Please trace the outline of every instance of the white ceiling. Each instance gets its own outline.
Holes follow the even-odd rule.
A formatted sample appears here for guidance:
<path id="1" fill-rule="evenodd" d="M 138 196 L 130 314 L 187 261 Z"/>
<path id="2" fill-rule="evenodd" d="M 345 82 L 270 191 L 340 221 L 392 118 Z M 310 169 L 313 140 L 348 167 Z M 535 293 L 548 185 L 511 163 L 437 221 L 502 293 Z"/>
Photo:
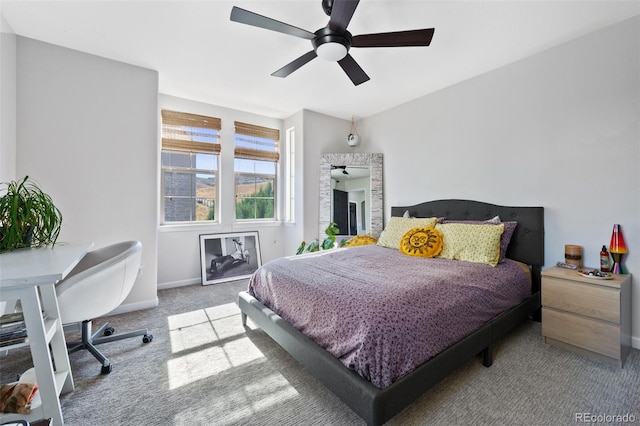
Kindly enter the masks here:
<path id="1" fill-rule="evenodd" d="M 435 34 L 430 47 L 374 48 L 352 48 L 350 53 L 372 80 L 355 87 L 338 65 L 317 58 L 284 79 L 269 76 L 272 72 L 312 49 L 310 41 L 229 21 L 231 8 L 235 5 L 313 32 L 327 24 L 328 18 L 321 9 L 321 0 L 275 1 L 114 1 L 30 1 L 1 0 L 0 11 L 13 33 L 158 71 L 161 93 L 284 119 L 303 108 L 346 119 L 363 118 L 507 64 L 640 13 L 640 1 L 505 1 L 361 0 L 348 28 L 353 35 L 421 28 L 435 28 Z"/>

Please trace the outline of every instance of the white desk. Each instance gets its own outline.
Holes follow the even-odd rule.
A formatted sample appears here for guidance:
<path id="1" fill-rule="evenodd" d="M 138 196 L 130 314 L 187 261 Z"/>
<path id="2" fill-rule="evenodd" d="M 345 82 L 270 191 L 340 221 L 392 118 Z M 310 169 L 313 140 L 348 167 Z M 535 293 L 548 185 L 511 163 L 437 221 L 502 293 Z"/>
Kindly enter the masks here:
<path id="1" fill-rule="evenodd" d="M 88 251 L 92 247 L 92 243 L 80 243 L 68 244 L 60 243 L 53 248 L 21 249 L 0 255 L 0 301 L 20 300 L 28 333 L 28 342 L 16 345 L 14 347 L 30 345 L 41 402 L 40 406 L 33 406 L 30 415 L 12 414 L 0 414 L 0 423 L 18 419 L 36 420 L 42 418 L 52 418 L 54 426 L 64 425 L 58 395 L 75 390 L 57 302 L 54 284 L 65 277 Z M 44 310 L 46 319 L 40 314 Z M 1 349 L 11 349 L 12 345 Z"/>

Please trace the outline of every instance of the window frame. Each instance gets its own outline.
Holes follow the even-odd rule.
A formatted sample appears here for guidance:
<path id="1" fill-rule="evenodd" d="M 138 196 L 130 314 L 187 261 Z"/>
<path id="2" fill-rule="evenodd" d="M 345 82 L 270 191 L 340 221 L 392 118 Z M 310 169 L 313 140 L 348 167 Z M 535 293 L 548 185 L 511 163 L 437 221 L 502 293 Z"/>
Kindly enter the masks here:
<path id="1" fill-rule="evenodd" d="M 277 191 L 278 178 L 277 169 L 277 163 L 276 166 L 276 173 L 273 175 L 261 173 L 254 173 L 238 172 L 234 170 L 234 197 L 235 201 L 234 208 L 234 213 L 235 221 L 240 223 L 250 221 L 265 222 L 276 221 L 278 220 Z M 263 177 L 269 180 L 273 180 L 272 188 L 273 194 L 273 207 L 274 213 L 273 217 L 265 218 L 260 218 L 256 217 L 250 218 L 237 218 L 237 205 L 240 200 L 248 200 L 269 199 L 264 197 L 238 197 L 236 188 L 238 174 L 248 174 L 257 177 Z"/>
<path id="2" fill-rule="evenodd" d="M 161 165 L 161 225 L 169 226 L 187 224 L 198 224 L 219 223 L 220 210 L 219 201 L 219 189 L 218 191 L 220 155 L 215 155 L 217 166 L 215 170 L 203 169 L 174 166 L 167 166 Z M 198 220 L 191 220 L 167 221 L 165 215 L 166 211 L 165 206 L 166 206 L 165 199 L 169 197 L 165 192 L 165 173 L 172 173 L 176 172 L 194 175 L 209 175 L 213 177 L 216 183 L 216 195 L 213 199 L 214 205 L 214 219 Z M 197 194 L 193 197 L 188 197 L 196 199 L 196 204 L 198 199 Z M 176 198 L 187 198 L 179 196 L 172 196 Z M 192 155 L 196 155 L 201 153 L 188 153 Z M 165 151 L 175 153 L 176 151 Z M 165 152 L 164 149 L 161 154 Z"/>
<path id="3" fill-rule="evenodd" d="M 160 165 L 160 226 L 167 226 L 215 224 L 220 224 L 220 182 L 221 146 L 220 142 L 221 134 L 221 119 L 213 117 L 183 112 L 161 109 L 161 140 Z M 213 219 L 198 220 L 197 216 L 190 220 L 181 220 L 171 221 L 166 219 L 166 198 L 171 197 L 166 194 L 165 178 L 167 173 L 178 173 L 191 174 L 194 178 L 198 175 L 209 175 L 215 180 L 215 190 Z M 164 153 L 189 154 L 189 162 L 194 167 L 174 166 L 164 166 L 163 157 Z M 205 169 L 197 168 L 196 156 L 200 154 L 209 155 L 214 155 L 215 167 L 212 169 Z M 214 142 L 193 140 L 203 136 L 213 138 Z M 197 213 L 197 191 L 192 197 L 195 201 L 194 217 Z M 214 134 L 198 131 L 200 129 L 215 130 Z M 174 127 L 182 127 L 179 131 Z"/>
<path id="4" fill-rule="evenodd" d="M 293 127 L 286 130 L 286 134 L 285 141 L 286 145 L 285 152 L 285 180 L 284 178 L 285 192 L 284 221 L 291 224 L 295 223 L 296 218 L 295 215 L 295 128 Z"/>
<path id="5" fill-rule="evenodd" d="M 279 220 L 279 193 L 278 189 L 280 160 L 279 146 L 280 140 L 280 130 L 237 121 L 234 122 L 234 222 L 238 223 L 255 222 L 274 222 Z M 258 177 L 264 177 L 269 180 L 273 180 L 272 188 L 273 194 L 273 217 L 265 218 L 251 217 L 253 218 L 238 218 L 238 174 L 247 174 Z M 236 169 L 236 159 L 252 161 L 259 161 L 273 163 L 274 169 L 274 175 L 255 172 L 251 173 L 240 171 Z M 273 142 L 273 150 L 260 149 L 259 147 L 264 144 L 259 141 L 259 139 L 267 139 Z M 251 147 L 239 146 L 239 139 L 243 139 L 243 143 L 251 145 Z M 241 199 L 257 199 L 257 197 L 244 197 Z M 246 139 L 255 138 L 254 142 Z"/>

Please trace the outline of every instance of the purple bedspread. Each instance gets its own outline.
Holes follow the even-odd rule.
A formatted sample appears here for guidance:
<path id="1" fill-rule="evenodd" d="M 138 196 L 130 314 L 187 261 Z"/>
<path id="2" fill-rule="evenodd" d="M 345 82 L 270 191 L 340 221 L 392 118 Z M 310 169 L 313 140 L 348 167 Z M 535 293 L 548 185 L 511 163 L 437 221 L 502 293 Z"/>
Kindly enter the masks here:
<path id="1" fill-rule="evenodd" d="M 469 262 L 411 257 L 394 250 L 374 245 L 368 245 L 282 258 L 268 263 L 255 272 L 250 281 L 248 292 L 341 361 L 380 388 L 386 387 L 502 312 L 518 304 L 530 294 L 530 285 L 523 271 L 510 259 L 494 267 Z"/>

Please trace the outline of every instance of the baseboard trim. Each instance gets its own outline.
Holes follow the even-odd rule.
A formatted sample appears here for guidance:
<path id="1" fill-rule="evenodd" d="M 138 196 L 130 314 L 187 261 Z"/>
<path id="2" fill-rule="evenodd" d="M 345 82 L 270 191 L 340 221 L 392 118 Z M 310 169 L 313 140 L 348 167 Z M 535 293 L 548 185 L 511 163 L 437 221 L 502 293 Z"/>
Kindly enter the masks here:
<path id="1" fill-rule="evenodd" d="M 169 282 L 162 283 L 158 283 L 157 288 L 159 290 L 161 290 L 173 288 L 187 286 L 197 284 L 201 284 L 202 282 L 201 278 L 191 278 L 193 279 L 189 279 Z"/>
<path id="2" fill-rule="evenodd" d="M 631 340 L 631 344 L 632 348 L 639 349 L 640 349 L 640 337 L 633 337 L 632 335 Z"/>
<path id="3" fill-rule="evenodd" d="M 133 303 L 122 304 L 112 311 L 104 316 L 108 316 L 121 314 L 135 311 L 153 308 L 157 307 L 159 304 L 159 300 L 156 296 L 154 299 Z"/>

